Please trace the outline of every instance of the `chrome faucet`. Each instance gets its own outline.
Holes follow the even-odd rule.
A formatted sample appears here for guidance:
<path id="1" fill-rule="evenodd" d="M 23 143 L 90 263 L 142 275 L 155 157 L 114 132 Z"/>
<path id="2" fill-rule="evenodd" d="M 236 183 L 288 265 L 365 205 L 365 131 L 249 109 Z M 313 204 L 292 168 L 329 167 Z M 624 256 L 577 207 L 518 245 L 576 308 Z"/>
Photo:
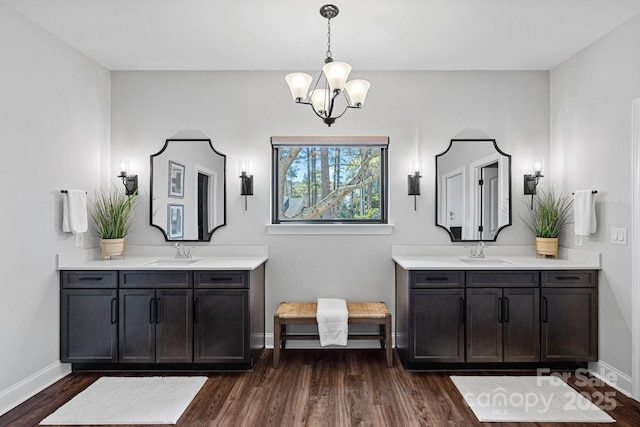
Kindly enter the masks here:
<path id="1" fill-rule="evenodd" d="M 175 245 L 177 252 L 175 258 L 181 259 L 188 258 L 192 258 L 191 252 L 191 248 L 187 247 L 185 247 L 183 243 L 179 242 L 178 241 Z"/>
<path id="2" fill-rule="evenodd" d="M 485 257 L 484 253 L 484 249 L 485 245 L 484 242 L 480 241 L 476 244 L 476 246 L 470 248 L 468 257 L 471 258 L 483 258 Z"/>

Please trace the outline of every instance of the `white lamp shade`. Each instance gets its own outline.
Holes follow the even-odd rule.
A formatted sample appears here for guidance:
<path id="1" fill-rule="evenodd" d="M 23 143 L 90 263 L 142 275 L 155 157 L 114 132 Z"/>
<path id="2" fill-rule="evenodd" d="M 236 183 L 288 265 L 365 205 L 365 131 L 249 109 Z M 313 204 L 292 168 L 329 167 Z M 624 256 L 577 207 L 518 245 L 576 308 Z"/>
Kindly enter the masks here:
<path id="1" fill-rule="evenodd" d="M 419 176 L 422 171 L 422 162 L 419 160 L 412 160 L 411 163 L 410 170 L 410 174 L 416 174 L 416 172 Z"/>
<path id="2" fill-rule="evenodd" d="M 351 102 L 351 106 L 359 107 L 364 105 L 366 96 L 370 87 L 370 83 L 368 81 L 360 79 L 356 79 L 350 81 L 345 84 L 345 89 Z"/>
<path id="3" fill-rule="evenodd" d="M 310 86 L 313 79 L 309 74 L 303 73 L 291 73 L 287 75 L 286 74 L 285 79 L 291 92 L 293 99 L 297 101 L 305 99 Z"/>
<path id="4" fill-rule="evenodd" d="M 314 89 L 310 94 L 310 98 L 313 108 L 317 113 L 322 114 L 326 114 L 326 110 L 328 103 L 328 96 L 329 92 L 325 89 Z"/>
<path id="5" fill-rule="evenodd" d="M 352 67 L 348 64 L 343 62 L 329 62 L 323 66 L 322 70 L 329 84 L 330 89 L 332 92 L 337 90 L 342 91 L 344 88 L 350 72 Z"/>
<path id="6" fill-rule="evenodd" d="M 535 159 L 534 164 L 534 172 L 542 172 L 544 161 L 541 159 Z"/>

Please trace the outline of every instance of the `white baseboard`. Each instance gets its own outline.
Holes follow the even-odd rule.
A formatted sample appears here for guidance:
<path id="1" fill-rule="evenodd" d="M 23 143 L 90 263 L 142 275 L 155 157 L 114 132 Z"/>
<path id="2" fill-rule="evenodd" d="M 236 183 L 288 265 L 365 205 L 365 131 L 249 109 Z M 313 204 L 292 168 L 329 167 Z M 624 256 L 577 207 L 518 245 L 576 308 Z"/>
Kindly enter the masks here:
<path id="1" fill-rule="evenodd" d="M 25 401 L 67 375 L 71 373 L 71 365 L 62 363 L 58 361 L 50 365 L 4 390 L 0 391 L 0 416 L 8 412 Z"/>
<path id="2" fill-rule="evenodd" d="M 380 344 L 379 340 L 350 340 L 346 347 L 336 347 L 334 346 L 326 348 L 340 348 L 363 349 L 380 349 Z M 288 349 L 320 349 L 324 348 L 320 344 L 319 340 L 297 341 L 288 341 L 286 345 Z M 274 337 L 274 333 L 265 333 L 265 348 L 273 349 Z M 392 348 L 395 347 L 395 334 L 392 334 Z"/>
<path id="3" fill-rule="evenodd" d="M 627 396 L 633 398 L 632 393 L 632 378 L 606 363 L 601 361 L 596 362 L 590 362 L 588 366 L 589 372 L 595 377 Z"/>

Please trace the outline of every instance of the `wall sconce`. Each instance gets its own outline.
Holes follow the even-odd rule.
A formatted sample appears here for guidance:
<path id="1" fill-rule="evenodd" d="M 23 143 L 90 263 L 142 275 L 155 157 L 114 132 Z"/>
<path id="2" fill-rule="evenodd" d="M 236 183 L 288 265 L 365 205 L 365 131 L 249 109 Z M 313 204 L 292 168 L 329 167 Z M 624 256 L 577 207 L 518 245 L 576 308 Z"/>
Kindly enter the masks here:
<path id="1" fill-rule="evenodd" d="M 524 195 L 531 195 L 531 210 L 533 207 L 533 195 L 537 194 L 536 189 L 540 178 L 545 177 L 542 173 L 543 161 L 537 158 L 534 163 L 534 171 L 532 175 L 524 174 Z"/>
<path id="2" fill-rule="evenodd" d="M 127 169 L 129 169 L 129 161 L 120 161 L 120 167 L 121 171 L 118 177 L 122 179 L 122 182 L 125 188 L 125 194 L 129 196 L 133 195 L 137 192 L 138 188 L 138 179 L 137 175 L 127 175 Z"/>
<path id="3" fill-rule="evenodd" d="M 420 173 L 421 169 L 421 162 L 416 160 L 411 162 L 411 169 L 412 175 L 408 175 L 408 196 L 414 196 L 414 210 L 417 210 L 417 205 L 416 196 L 420 194 L 420 178 L 422 177 Z"/>
<path id="4" fill-rule="evenodd" d="M 241 196 L 245 196 L 245 210 L 247 210 L 247 196 L 253 196 L 253 175 L 249 174 L 249 160 L 241 160 L 240 163 L 241 194 Z"/>

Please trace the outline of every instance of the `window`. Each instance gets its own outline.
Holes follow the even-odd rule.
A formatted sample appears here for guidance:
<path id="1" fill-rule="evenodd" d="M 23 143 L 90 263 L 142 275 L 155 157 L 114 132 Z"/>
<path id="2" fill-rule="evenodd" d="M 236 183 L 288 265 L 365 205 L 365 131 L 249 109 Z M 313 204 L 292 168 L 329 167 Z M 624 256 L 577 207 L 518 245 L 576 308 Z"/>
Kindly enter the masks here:
<path id="1" fill-rule="evenodd" d="M 295 222 L 316 223 L 387 223 L 387 161 L 388 137 L 272 137 L 273 155 L 273 208 L 272 219 L 274 224 Z"/>

